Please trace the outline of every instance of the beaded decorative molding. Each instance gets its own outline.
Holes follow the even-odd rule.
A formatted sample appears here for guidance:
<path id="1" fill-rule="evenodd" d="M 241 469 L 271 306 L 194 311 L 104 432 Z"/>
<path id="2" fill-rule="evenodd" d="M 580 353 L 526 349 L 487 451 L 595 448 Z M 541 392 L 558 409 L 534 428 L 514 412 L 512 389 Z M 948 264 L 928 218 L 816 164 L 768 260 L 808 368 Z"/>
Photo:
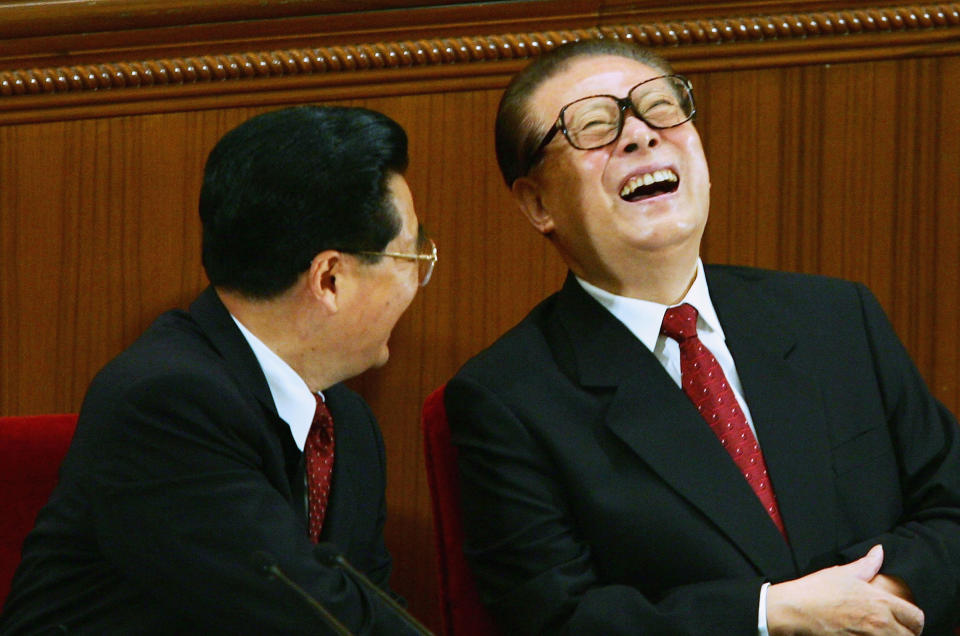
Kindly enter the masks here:
<path id="1" fill-rule="evenodd" d="M 960 2 L 938 5 L 891 7 L 786 15 L 594 27 L 585 29 L 394 42 L 255 52 L 38 69 L 0 71 L 0 97 L 111 90 L 144 87 L 197 84 L 234 80 L 337 73 L 374 69 L 398 69 L 531 58 L 568 41 L 595 38 L 620 38 L 654 48 L 712 44 L 727 44 L 808 39 L 821 37 L 887 33 L 904 33 L 960 27 Z"/>

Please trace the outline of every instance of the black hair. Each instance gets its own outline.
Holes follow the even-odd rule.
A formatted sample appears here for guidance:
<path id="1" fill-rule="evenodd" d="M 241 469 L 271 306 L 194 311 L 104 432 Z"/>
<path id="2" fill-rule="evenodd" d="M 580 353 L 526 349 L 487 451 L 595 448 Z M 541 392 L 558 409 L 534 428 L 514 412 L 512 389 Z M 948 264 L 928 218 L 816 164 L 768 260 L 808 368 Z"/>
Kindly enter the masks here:
<path id="1" fill-rule="evenodd" d="M 408 165 L 407 138 L 402 127 L 384 114 L 362 108 L 303 106 L 269 112 L 252 118 L 225 134 L 207 158 L 199 206 L 203 230 L 202 261 L 211 284 L 257 299 L 272 298 L 290 288 L 319 252 L 332 248 L 347 252 L 380 251 L 398 234 L 403 223 L 391 202 L 387 184 L 390 174 L 403 174 Z"/>
<path id="2" fill-rule="evenodd" d="M 538 87 L 555 75 L 567 68 L 571 61 L 580 57 L 610 55 L 634 60 L 647 65 L 665 74 L 672 74 L 672 68 L 666 60 L 650 50 L 631 43 L 613 39 L 591 39 L 566 43 L 540 56 L 512 79 L 500 101 L 496 122 L 495 138 L 497 159 L 503 177 L 508 187 L 512 186 L 514 181 L 525 174 L 537 146 L 547 132 L 545 128 L 554 122 L 538 122 L 529 112 L 528 101 Z"/>

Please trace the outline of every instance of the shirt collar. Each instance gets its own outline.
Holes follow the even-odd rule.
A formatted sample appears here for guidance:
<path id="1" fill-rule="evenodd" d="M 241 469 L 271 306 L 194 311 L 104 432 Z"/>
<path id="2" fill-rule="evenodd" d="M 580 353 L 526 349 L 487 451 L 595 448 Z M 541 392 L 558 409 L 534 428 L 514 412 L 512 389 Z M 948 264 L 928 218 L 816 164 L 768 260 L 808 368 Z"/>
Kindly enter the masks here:
<path id="1" fill-rule="evenodd" d="M 281 358 L 242 324 L 232 313 L 231 316 L 251 348 L 265 376 L 279 416 L 288 424 L 295 442 L 302 452 L 313 420 L 317 404 L 313 394 L 303 379 Z M 318 392 L 322 399 L 323 394 Z"/>
<path id="2" fill-rule="evenodd" d="M 611 312 L 620 321 L 651 351 L 655 350 L 664 314 L 670 306 L 648 301 L 613 294 L 576 277 L 577 281 L 585 291 Z M 695 279 L 682 300 L 678 304 L 689 303 L 697 309 L 699 315 L 698 330 L 708 330 L 716 332 L 722 339 L 723 331 L 711 300 L 701 259 L 698 258 Z"/>

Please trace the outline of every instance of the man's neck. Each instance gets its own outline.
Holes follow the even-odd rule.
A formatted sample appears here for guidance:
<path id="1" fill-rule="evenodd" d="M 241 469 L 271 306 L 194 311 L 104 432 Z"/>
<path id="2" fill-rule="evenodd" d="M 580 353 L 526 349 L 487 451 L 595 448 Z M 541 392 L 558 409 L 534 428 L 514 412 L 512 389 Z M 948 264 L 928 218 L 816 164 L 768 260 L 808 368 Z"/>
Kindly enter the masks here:
<path id="1" fill-rule="evenodd" d="M 621 296 L 659 303 L 665 305 L 673 305 L 680 301 L 685 295 L 694 281 L 697 270 L 697 255 L 693 254 L 692 258 L 666 258 L 636 259 L 627 267 L 618 267 L 594 276 L 571 267 L 576 275 L 590 283 L 606 291 Z"/>
<path id="2" fill-rule="evenodd" d="M 319 329 L 312 318 L 309 309 L 294 290 L 268 300 L 251 299 L 240 294 L 218 288 L 217 293 L 227 310 L 252 333 L 301 377 L 312 391 L 321 391 L 341 380 L 329 371 L 337 366 L 332 363 L 321 368 L 316 361 L 335 362 L 335 355 L 328 356 L 319 351 L 316 343 L 329 340 L 317 337 Z"/>

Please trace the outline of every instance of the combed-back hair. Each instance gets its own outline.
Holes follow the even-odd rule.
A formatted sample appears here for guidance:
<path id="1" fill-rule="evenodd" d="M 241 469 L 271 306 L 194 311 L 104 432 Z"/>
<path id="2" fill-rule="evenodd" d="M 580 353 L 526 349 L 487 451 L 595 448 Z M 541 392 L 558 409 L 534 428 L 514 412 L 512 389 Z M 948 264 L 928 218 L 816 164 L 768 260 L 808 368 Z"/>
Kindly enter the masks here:
<path id="1" fill-rule="evenodd" d="M 634 60 L 647 65 L 665 74 L 672 74 L 672 68 L 666 60 L 646 48 L 619 40 L 611 39 L 592 39 L 566 43 L 540 56 L 512 79 L 500 101 L 496 123 L 495 138 L 497 159 L 503 178 L 509 188 L 515 180 L 526 174 L 533 154 L 553 121 L 541 122 L 529 112 L 529 100 L 537 89 L 545 82 L 568 67 L 572 60 L 587 56 L 616 56 Z"/>
<path id="2" fill-rule="evenodd" d="M 399 233 L 402 223 L 386 187 L 390 174 L 403 174 L 408 165 L 407 136 L 401 126 L 382 113 L 361 108 L 304 106 L 272 111 L 250 119 L 227 133 L 216 145 L 207 159 L 199 206 L 203 230 L 202 261 L 212 285 L 258 299 L 270 299 L 289 289 L 318 253 L 328 249 L 355 251 L 381 251 Z"/>

